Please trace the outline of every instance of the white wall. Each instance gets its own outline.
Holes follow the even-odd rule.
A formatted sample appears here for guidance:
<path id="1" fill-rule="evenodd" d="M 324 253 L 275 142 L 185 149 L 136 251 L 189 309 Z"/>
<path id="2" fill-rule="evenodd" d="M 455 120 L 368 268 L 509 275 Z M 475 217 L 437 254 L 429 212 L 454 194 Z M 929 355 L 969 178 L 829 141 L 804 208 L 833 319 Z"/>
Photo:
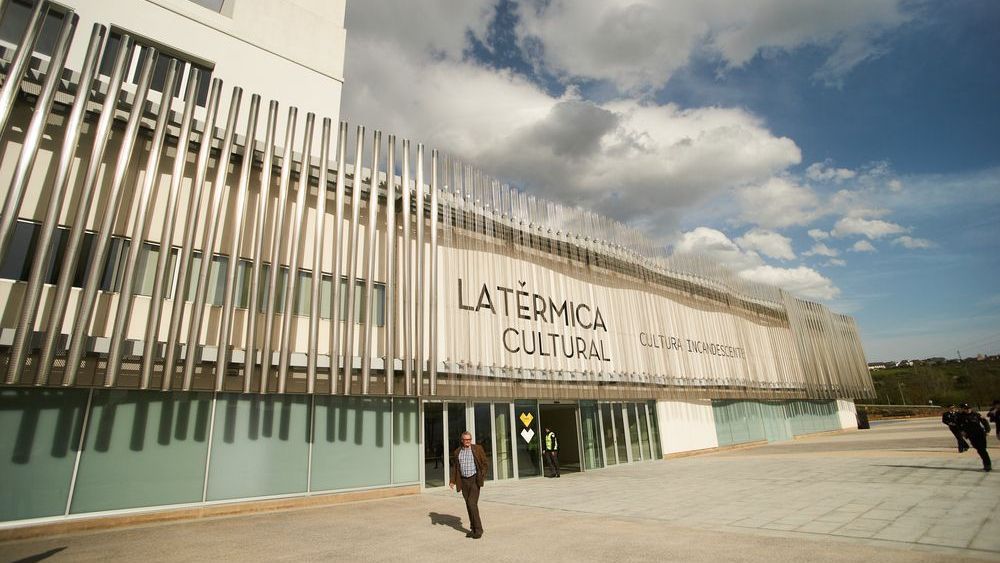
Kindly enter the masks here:
<path id="1" fill-rule="evenodd" d="M 837 407 L 840 424 L 841 429 L 857 429 L 856 407 L 852 399 L 837 399 Z"/>
<path id="2" fill-rule="evenodd" d="M 78 31 L 67 64 L 68 68 L 79 70 L 87 48 L 87 39 L 94 23 L 118 27 L 214 64 L 214 76 L 224 80 L 221 115 L 225 115 L 232 87 L 239 86 L 245 90 L 244 104 L 249 104 L 249 93 L 262 95 L 264 111 L 269 100 L 277 100 L 283 108 L 297 106 L 301 116 L 310 111 L 321 117 L 329 117 L 336 123 L 339 118 L 346 36 L 344 25 L 345 0 L 227 0 L 222 13 L 216 13 L 187 0 L 61 0 L 79 14 Z M 279 119 L 279 132 L 284 129 Z M 263 138 L 263 124 L 259 129 Z"/>
<path id="3" fill-rule="evenodd" d="M 657 401 L 656 405 L 658 417 L 662 452 L 665 455 L 673 453 L 698 450 L 717 447 L 718 443 L 712 409 L 711 400 L 692 400 L 690 401 Z"/>

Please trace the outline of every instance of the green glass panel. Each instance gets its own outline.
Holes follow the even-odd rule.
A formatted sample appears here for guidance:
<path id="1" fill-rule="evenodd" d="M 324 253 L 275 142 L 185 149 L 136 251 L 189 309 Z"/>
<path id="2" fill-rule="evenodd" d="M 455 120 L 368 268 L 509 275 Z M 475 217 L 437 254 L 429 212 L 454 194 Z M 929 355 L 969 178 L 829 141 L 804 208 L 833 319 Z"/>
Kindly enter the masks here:
<path id="1" fill-rule="evenodd" d="M 600 429 L 596 402 L 592 401 L 581 401 L 580 405 L 581 425 L 582 423 L 581 433 L 583 438 L 584 464 L 585 469 L 594 469 L 603 467 L 602 454 L 599 435 Z"/>
<path id="2" fill-rule="evenodd" d="M 650 438 L 654 459 L 662 459 L 662 455 L 659 430 L 658 425 L 656 403 L 654 400 L 647 403 L 648 409 L 651 435 Z"/>
<path id="3" fill-rule="evenodd" d="M 601 419 L 603 431 L 603 440 L 606 464 L 610 466 L 618 463 L 616 456 L 614 429 L 612 418 L 611 407 L 609 403 L 600 404 Z"/>
<path id="4" fill-rule="evenodd" d="M 444 486 L 446 482 L 444 473 L 445 469 L 444 456 L 444 430 L 443 403 L 437 403 L 429 402 L 424 404 L 424 483 L 427 488 Z"/>
<path id="5" fill-rule="evenodd" d="M 731 427 L 729 403 L 725 401 L 718 401 L 712 400 L 713 410 L 713 416 L 715 423 L 717 438 L 719 446 L 726 446 L 734 443 Z"/>
<path id="6" fill-rule="evenodd" d="M 624 421 L 621 403 L 613 403 L 612 410 L 616 439 L 617 451 L 619 463 L 628 463 L 627 443 L 628 437 L 625 431 Z"/>
<path id="7" fill-rule="evenodd" d="M 493 440 L 491 406 L 489 403 L 476 403 L 474 406 L 474 418 L 475 426 L 474 441 L 483 447 L 486 454 L 489 465 L 487 479 L 494 480 L 495 466 L 492 453 L 493 447 Z"/>
<path id="8" fill-rule="evenodd" d="M 541 475 L 542 468 L 541 464 L 540 441 L 541 433 L 538 421 L 538 410 L 536 401 L 515 401 L 515 426 L 517 433 L 514 437 L 517 444 L 518 468 L 518 477 L 523 478 Z M 530 420 L 528 424 L 523 423 Z"/>
<path id="9" fill-rule="evenodd" d="M 219 394 L 216 407 L 208 488 L 208 500 L 217 500 L 306 492 L 310 411 L 310 397 L 293 395 L 253 395 Z"/>
<path id="10" fill-rule="evenodd" d="M 350 397 L 328 397 L 316 396 L 316 440 L 313 447 L 312 491 L 345 489 L 390 484 L 390 443 L 389 434 L 391 421 L 390 400 L 382 398 Z"/>
<path id="11" fill-rule="evenodd" d="M 633 460 L 636 461 L 646 459 L 647 452 L 645 452 L 639 436 L 638 428 L 639 428 L 635 403 L 628 403 L 623 405 L 624 413 L 626 417 L 629 430 L 629 435 Z"/>
<path id="12" fill-rule="evenodd" d="M 212 396 L 208 393 L 165 393 L 146 391 L 100 390 L 94 392 L 85 445 L 80 464 L 71 511 L 75 513 L 197 502 L 202 501 Z"/>
<path id="13" fill-rule="evenodd" d="M 0 521 L 7 521 L 64 514 L 86 406 L 88 390 L 4 389 L 0 394 L 0 465 Z"/>
<path id="14" fill-rule="evenodd" d="M 419 481 L 419 429 L 418 402 L 414 399 L 393 399 L 393 425 L 392 464 L 392 483 L 407 483 Z"/>
<path id="15" fill-rule="evenodd" d="M 498 479 L 508 479 L 513 477 L 513 461 L 511 428 L 510 403 L 494 403 L 494 425 L 496 441 L 496 449 L 495 472 Z"/>
<path id="16" fill-rule="evenodd" d="M 645 404 L 639 403 L 635 405 L 637 417 L 637 424 L 640 444 L 642 445 L 644 459 L 649 460 L 654 459 L 653 454 L 650 448 L 648 426 Z"/>

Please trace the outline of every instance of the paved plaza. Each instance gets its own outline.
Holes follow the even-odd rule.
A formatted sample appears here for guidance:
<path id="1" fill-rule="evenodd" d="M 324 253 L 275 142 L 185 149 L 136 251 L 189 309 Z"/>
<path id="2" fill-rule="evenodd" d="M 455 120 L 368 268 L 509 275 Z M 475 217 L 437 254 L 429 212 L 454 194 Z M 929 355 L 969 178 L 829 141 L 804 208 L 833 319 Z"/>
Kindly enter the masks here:
<path id="1" fill-rule="evenodd" d="M 0 560 L 57 561 L 134 560 L 153 561 L 250 560 L 439 560 L 456 555 L 503 561 L 665 561 L 931 561 L 1000 560 L 1000 472 L 984 473 L 975 452 L 956 454 L 952 435 L 936 419 L 877 423 L 871 430 L 813 437 L 771 445 L 567 475 L 560 479 L 537 479 L 486 484 L 480 504 L 487 533 L 479 540 L 465 539 L 466 516 L 461 496 L 444 488 L 414 496 L 324 507 L 124 528 L 0 544 Z M 1000 458 L 1000 441 L 990 436 L 991 455 Z"/>

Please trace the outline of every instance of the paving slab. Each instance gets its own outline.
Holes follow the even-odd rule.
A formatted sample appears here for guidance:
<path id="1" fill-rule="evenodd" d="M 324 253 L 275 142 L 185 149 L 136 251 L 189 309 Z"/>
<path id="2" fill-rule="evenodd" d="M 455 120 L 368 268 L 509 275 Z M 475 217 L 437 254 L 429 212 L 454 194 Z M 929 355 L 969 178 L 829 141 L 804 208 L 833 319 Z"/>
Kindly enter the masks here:
<path id="1" fill-rule="evenodd" d="M 498 561 L 552 560 L 605 561 L 790 561 L 794 560 L 902 562 L 1000 560 L 1000 475 L 978 471 L 979 459 L 949 449 L 950 434 L 936 419 L 877 425 L 871 430 L 820 436 L 746 449 L 569 474 L 560 479 L 528 479 L 487 484 L 480 502 L 487 534 L 480 540 L 465 539 L 466 519 L 461 496 L 440 487 L 415 496 L 316 508 L 151 525 L 0 543 L 0 560 L 102 561 L 111 560 L 175 561 L 314 560 L 387 560 L 432 561 L 452 553 Z M 1000 442 L 989 442 L 995 452 Z"/>

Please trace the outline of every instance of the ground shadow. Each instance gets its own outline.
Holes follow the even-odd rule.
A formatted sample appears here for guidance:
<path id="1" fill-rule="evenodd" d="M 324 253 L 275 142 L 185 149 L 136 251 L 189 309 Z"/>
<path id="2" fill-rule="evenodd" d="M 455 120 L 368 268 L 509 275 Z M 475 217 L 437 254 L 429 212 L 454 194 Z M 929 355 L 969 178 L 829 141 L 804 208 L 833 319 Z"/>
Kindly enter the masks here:
<path id="1" fill-rule="evenodd" d="M 436 513 L 437 512 L 430 512 L 429 515 L 432 525 L 444 525 L 452 528 L 458 531 L 466 533 L 470 531 L 462 526 L 462 521 L 460 517 L 452 515 Z"/>
<path id="2" fill-rule="evenodd" d="M 50 557 L 66 549 L 64 545 L 63 547 L 54 548 L 42 553 L 23 558 L 16 561 L 13 563 L 31 563 L 41 561 Z"/>
<path id="3" fill-rule="evenodd" d="M 979 472 L 983 469 L 968 468 L 948 467 L 932 466 L 910 465 L 880 464 L 876 466 L 899 468 L 931 469 L 949 470 L 958 471 L 966 471 Z"/>

